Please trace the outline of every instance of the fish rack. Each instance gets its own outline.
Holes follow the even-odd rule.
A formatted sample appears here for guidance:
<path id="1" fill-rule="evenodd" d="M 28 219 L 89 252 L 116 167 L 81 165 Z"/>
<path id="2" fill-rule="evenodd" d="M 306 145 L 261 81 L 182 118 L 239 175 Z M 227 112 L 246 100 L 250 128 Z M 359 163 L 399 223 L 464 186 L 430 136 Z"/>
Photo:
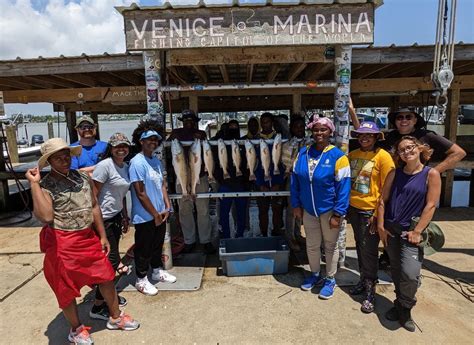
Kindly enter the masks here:
<path id="1" fill-rule="evenodd" d="M 241 139 L 235 139 L 236 143 L 240 145 L 245 145 L 246 141 L 250 141 L 253 145 L 258 145 L 260 144 L 260 140 L 264 140 L 267 144 L 273 144 L 274 140 L 275 139 L 259 139 L 255 140 Z M 191 146 L 194 142 L 195 141 L 179 141 L 182 146 Z M 208 140 L 208 143 L 212 146 L 217 146 L 218 144 L 218 140 Z M 162 144 L 166 147 L 170 147 L 172 143 L 171 141 L 166 141 Z M 235 140 L 223 140 L 226 145 L 231 145 L 234 141 Z M 282 139 L 281 142 L 284 143 L 289 141 L 289 139 Z M 201 142 L 203 141 L 205 140 L 201 140 Z"/>
<path id="2" fill-rule="evenodd" d="M 192 197 L 194 197 L 199 199 L 204 198 L 216 198 L 251 197 L 263 197 L 282 196 L 286 196 L 284 197 L 290 196 L 290 191 L 271 191 L 267 192 L 228 192 L 222 193 L 218 192 L 212 193 L 199 193 Z M 169 198 L 173 200 L 179 200 L 184 196 L 181 194 L 169 194 Z"/>

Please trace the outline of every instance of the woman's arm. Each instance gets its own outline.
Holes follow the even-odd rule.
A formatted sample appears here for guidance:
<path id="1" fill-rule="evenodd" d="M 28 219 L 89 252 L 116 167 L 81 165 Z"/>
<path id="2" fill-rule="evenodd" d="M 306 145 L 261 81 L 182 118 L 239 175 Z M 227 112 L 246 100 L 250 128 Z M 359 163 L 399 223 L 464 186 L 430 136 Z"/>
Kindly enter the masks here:
<path id="1" fill-rule="evenodd" d="M 137 197 L 142 205 L 148 213 L 149 213 L 153 216 L 155 223 L 156 226 L 160 225 L 163 221 L 161 214 L 156 210 L 151 201 L 148 197 L 145 190 L 144 183 L 141 181 L 136 181 L 138 182 L 133 182 L 133 187 L 137 195 Z"/>
<path id="2" fill-rule="evenodd" d="M 98 204 L 94 189 L 94 184 L 89 177 L 88 180 L 91 190 L 92 208 L 93 220 L 94 228 L 99 237 L 104 252 L 107 256 L 110 252 L 110 245 L 107 238 L 104 226 L 102 215 L 99 204 Z"/>
<path id="3" fill-rule="evenodd" d="M 25 176 L 28 180 L 30 184 L 33 201 L 34 208 L 33 212 L 36 218 L 43 223 L 52 223 L 54 219 L 54 214 L 53 203 L 50 195 L 46 191 L 42 190 L 39 183 L 41 179 L 40 173 L 37 167 L 33 169 L 29 169 L 26 173 Z"/>
<path id="4" fill-rule="evenodd" d="M 394 237 L 390 232 L 385 229 L 384 225 L 384 221 L 385 205 L 389 199 L 395 175 L 395 170 L 392 170 L 387 176 L 384 183 L 381 196 L 380 197 L 377 208 L 377 228 L 380 238 L 385 247 L 387 244 L 387 235 Z"/>
<path id="5" fill-rule="evenodd" d="M 104 183 L 99 182 L 95 180 L 93 180 L 94 188 L 94 194 L 97 200 L 99 197 L 100 192 L 103 187 Z"/>
<path id="6" fill-rule="evenodd" d="M 418 223 L 414 229 L 408 233 L 407 237 L 409 242 L 413 244 L 418 244 L 421 240 L 421 234 L 423 230 L 427 227 L 433 216 L 440 198 L 441 188 L 441 180 L 439 172 L 435 169 L 430 169 L 428 176 L 428 189 L 426 197 L 426 203 L 421 215 Z"/>
<path id="7" fill-rule="evenodd" d="M 290 199 L 291 205 L 293 209 L 293 213 L 295 218 L 302 219 L 303 215 L 303 209 L 302 204 L 300 198 L 300 186 L 298 178 L 296 172 L 295 174 L 296 167 L 298 163 L 299 157 L 299 153 L 295 160 L 294 167 L 293 171 L 290 176 Z"/>
<path id="8" fill-rule="evenodd" d="M 349 104 L 349 108 L 348 108 L 351 119 L 354 129 L 359 129 L 360 125 L 360 123 L 355 110 L 352 100 L 352 98 L 350 98 Z"/>
<path id="9" fill-rule="evenodd" d="M 168 194 L 166 184 L 167 183 L 163 182 L 162 189 L 162 193 L 165 205 L 165 210 L 162 214 L 163 219 L 162 222 L 165 222 L 167 219 L 169 215 L 171 207 L 171 203 Z"/>

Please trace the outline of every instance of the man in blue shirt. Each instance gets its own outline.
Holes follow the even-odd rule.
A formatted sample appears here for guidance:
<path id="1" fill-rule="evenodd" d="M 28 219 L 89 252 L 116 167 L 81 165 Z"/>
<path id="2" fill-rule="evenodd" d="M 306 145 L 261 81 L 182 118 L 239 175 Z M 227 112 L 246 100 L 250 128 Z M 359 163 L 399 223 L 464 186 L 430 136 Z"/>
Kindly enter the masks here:
<path id="1" fill-rule="evenodd" d="M 78 157 L 73 157 L 71 163 L 71 169 L 79 169 L 88 173 L 92 173 L 101 156 L 105 151 L 107 147 L 107 143 L 96 139 L 96 125 L 93 119 L 88 116 L 82 116 L 79 120 L 75 128 L 77 130 L 80 140 L 70 145 L 75 146 L 82 145 L 82 154 Z"/>

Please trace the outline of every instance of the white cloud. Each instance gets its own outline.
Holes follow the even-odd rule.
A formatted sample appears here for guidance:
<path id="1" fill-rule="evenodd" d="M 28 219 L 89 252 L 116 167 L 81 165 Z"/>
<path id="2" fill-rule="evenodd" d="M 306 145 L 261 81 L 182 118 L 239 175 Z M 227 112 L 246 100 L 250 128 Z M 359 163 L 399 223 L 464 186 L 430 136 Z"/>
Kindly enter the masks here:
<path id="1" fill-rule="evenodd" d="M 42 4 L 39 9 L 29 0 L 0 0 L 0 59 L 14 59 L 18 56 L 25 58 L 34 58 L 39 56 L 52 57 L 61 55 L 100 54 L 104 52 L 116 53 L 125 51 L 125 45 L 123 29 L 123 17 L 115 10 L 114 6 L 128 6 L 133 0 L 84 0 L 73 2 L 66 2 L 62 0 L 50 0 L 46 5 Z"/>

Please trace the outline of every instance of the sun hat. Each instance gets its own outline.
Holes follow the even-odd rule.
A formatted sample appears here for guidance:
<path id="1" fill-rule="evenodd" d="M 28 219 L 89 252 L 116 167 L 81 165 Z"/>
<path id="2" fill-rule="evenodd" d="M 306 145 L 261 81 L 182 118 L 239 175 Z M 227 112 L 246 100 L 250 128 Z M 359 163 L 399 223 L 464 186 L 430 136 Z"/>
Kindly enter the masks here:
<path id="1" fill-rule="evenodd" d="M 414 114 L 417 119 L 417 121 L 414 128 L 418 129 L 426 127 L 426 122 L 424 118 L 418 113 L 417 113 L 413 107 L 402 107 L 394 111 L 389 113 L 388 118 L 391 125 L 396 128 L 396 123 L 395 125 L 396 120 L 396 116 L 400 113 L 404 113 L 405 112 Z"/>
<path id="2" fill-rule="evenodd" d="M 42 155 L 38 162 L 38 167 L 40 171 L 45 167 L 49 165 L 48 159 L 51 155 L 64 149 L 70 149 L 70 156 L 80 156 L 82 151 L 82 146 L 70 146 L 61 138 L 53 138 L 48 140 L 41 145 L 40 151 Z"/>
<path id="3" fill-rule="evenodd" d="M 131 146 L 131 142 L 129 140 L 123 133 L 117 132 L 111 136 L 108 142 L 112 147 L 115 147 L 121 144 L 125 144 L 129 146 Z"/>
<path id="4" fill-rule="evenodd" d="M 378 134 L 378 140 L 385 140 L 384 135 L 375 123 L 371 121 L 365 121 L 361 123 L 359 128 L 354 130 L 351 130 L 350 135 L 354 138 L 358 136 L 358 134 Z"/>
<path id="5" fill-rule="evenodd" d="M 201 120 L 195 113 L 193 110 L 187 109 L 182 111 L 182 116 L 177 119 L 183 122 L 186 120 L 193 120 L 197 122 Z"/>
<path id="6" fill-rule="evenodd" d="M 141 140 L 149 138 L 153 136 L 157 136 L 158 138 L 158 140 L 162 140 L 162 138 L 158 133 L 157 131 L 151 130 L 147 130 L 142 133 L 139 140 Z"/>
<path id="7" fill-rule="evenodd" d="M 86 115 L 85 115 L 81 117 L 77 123 L 77 125 L 75 127 L 77 130 L 83 122 L 86 122 L 94 126 L 96 125 L 93 119 L 90 117 Z"/>
<path id="8" fill-rule="evenodd" d="M 334 134 L 335 128 L 334 124 L 329 118 L 325 117 L 321 117 L 317 114 L 314 114 L 307 125 L 307 128 L 311 130 L 315 125 L 319 123 L 320 124 L 329 128 L 332 134 L 333 132 Z"/>
<path id="9" fill-rule="evenodd" d="M 428 256 L 433 254 L 439 251 L 443 246 L 445 242 L 445 238 L 444 234 L 439 226 L 435 222 L 430 222 L 427 227 L 423 230 L 422 235 L 421 233 L 422 238 L 418 246 L 423 248 L 424 254 Z M 413 229 L 419 221 L 419 217 L 413 217 L 410 228 Z"/>

